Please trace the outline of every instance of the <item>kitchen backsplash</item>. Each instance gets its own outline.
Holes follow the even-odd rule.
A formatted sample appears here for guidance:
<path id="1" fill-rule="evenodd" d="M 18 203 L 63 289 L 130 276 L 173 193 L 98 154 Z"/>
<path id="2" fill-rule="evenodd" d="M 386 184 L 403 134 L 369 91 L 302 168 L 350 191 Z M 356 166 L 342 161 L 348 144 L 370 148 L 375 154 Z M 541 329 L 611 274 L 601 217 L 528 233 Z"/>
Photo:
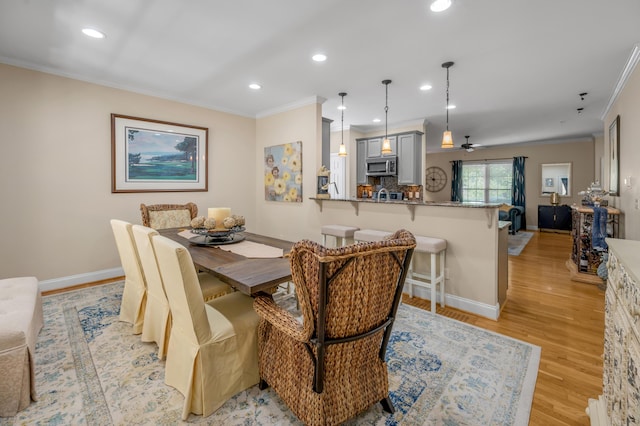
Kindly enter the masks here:
<path id="1" fill-rule="evenodd" d="M 381 188 L 385 188 L 390 192 L 402 192 L 404 195 L 404 199 L 416 199 L 416 191 L 418 194 L 418 199 L 422 199 L 423 197 L 422 185 L 398 185 L 397 177 L 393 176 L 384 176 L 380 177 L 368 177 L 368 185 L 357 185 L 357 198 L 371 198 L 376 191 Z"/>

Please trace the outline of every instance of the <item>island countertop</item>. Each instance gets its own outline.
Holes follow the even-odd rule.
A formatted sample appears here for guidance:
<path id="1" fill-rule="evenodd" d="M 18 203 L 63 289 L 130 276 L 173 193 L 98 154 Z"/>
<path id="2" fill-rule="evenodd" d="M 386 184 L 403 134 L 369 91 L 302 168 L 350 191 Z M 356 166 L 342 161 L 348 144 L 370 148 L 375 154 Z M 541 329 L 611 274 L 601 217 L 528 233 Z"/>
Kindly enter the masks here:
<path id="1" fill-rule="evenodd" d="M 398 204 L 410 206 L 431 206 L 452 207 L 475 208 L 496 208 L 502 205 L 499 203 L 467 203 L 447 201 L 431 201 L 399 200 L 388 200 L 378 201 L 372 198 L 326 198 L 310 197 L 309 199 L 319 202 L 328 201 L 360 203 L 368 203 L 388 205 L 391 204 Z"/>

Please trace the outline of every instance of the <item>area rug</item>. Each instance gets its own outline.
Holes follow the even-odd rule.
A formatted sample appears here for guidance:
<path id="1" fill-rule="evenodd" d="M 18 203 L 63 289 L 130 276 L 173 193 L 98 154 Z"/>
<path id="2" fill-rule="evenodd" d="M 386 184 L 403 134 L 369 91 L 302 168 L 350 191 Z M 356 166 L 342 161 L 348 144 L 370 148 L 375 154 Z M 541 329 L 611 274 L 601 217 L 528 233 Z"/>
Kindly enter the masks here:
<path id="1" fill-rule="evenodd" d="M 518 256 L 522 251 L 533 236 L 533 232 L 520 231 L 514 235 L 508 234 L 508 254 L 514 256 Z"/>
<path id="2" fill-rule="evenodd" d="M 131 335 L 131 325 L 118 321 L 123 282 L 44 297 L 45 326 L 39 335 L 36 352 L 36 382 L 39 399 L 15 417 L 0 419 L 1 424 L 127 425 L 142 424 L 162 425 L 179 424 L 183 397 L 178 391 L 164 384 L 164 362 L 157 359 L 155 344 L 141 342 L 139 336 Z M 379 403 L 346 424 L 353 425 L 524 425 L 528 423 L 540 356 L 539 347 L 475 327 L 407 305 L 401 305 L 387 352 L 391 399 L 397 411 L 392 415 L 383 412 Z M 254 386 L 234 397 L 207 418 L 190 414 L 188 423 L 219 425 L 297 425 L 301 424 L 271 389 L 263 391 Z M 283 291 L 277 294 L 278 303 L 295 311 L 294 296 Z"/>

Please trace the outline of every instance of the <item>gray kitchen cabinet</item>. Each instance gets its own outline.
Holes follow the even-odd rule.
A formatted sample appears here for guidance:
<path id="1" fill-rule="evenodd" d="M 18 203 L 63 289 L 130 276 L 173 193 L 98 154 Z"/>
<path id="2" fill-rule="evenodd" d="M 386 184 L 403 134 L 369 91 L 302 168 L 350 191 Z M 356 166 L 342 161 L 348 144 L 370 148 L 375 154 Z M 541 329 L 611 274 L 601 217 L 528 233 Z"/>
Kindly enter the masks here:
<path id="1" fill-rule="evenodd" d="M 392 152 L 388 154 L 382 154 L 382 144 L 384 137 L 379 137 L 367 139 L 367 158 L 375 158 L 387 156 L 397 156 L 397 141 L 396 136 L 389 136 L 388 137 L 390 141 L 391 149 Z"/>
<path id="2" fill-rule="evenodd" d="M 367 184 L 366 168 L 367 148 L 367 139 L 358 139 L 356 142 L 356 160 L 357 180 L 357 184 Z"/>
<path id="3" fill-rule="evenodd" d="M 412 133 L 401 134 L 397 135 L 398 167 L 398 185 L 422 185 L 422 132 L 410 132 Z"/>

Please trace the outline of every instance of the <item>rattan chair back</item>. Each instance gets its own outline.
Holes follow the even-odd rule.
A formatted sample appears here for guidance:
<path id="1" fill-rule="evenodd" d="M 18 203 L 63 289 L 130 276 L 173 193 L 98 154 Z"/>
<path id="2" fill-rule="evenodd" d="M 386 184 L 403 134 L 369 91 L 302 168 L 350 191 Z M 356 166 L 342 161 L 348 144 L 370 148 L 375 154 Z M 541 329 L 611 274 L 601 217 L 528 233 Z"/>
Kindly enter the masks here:
<path id="1" fill-rule="evenodd" d="M 142 220 L 142 225 L 148 227 L 155 229 L 161 229 L 182 227 L 189 226 L 192 219 L 196 217 L 198 213 L 198 209 L 196 204 L 190 202 L 185 204 L 161 204 L 149 205 L 141 204 L 140 208 Z"/>
<path id="2" fill-rule="evenodd" d="M 416 240 L 410 232 L 401 229 L 384 241 L 361 243 L 339 248 L 328 248 L 308 240 L 298 241 L 293 247 L 290 253 L 292 275 L 303 319 L 300 325 L 292 324 L 286 314 L 269 315 L 268 297 L 257 298 L 254 306 L 263 319 L 260 326 L 260 359 L 261 387 L 270 385 L 305 424 L 338 424 L 366 409 L 375 402 L 381 402 L 385 410 L 392 412 L 393 407 L 388 396 L 388 378 L 384 356 L 402 293 L 402 289 Z"/>

